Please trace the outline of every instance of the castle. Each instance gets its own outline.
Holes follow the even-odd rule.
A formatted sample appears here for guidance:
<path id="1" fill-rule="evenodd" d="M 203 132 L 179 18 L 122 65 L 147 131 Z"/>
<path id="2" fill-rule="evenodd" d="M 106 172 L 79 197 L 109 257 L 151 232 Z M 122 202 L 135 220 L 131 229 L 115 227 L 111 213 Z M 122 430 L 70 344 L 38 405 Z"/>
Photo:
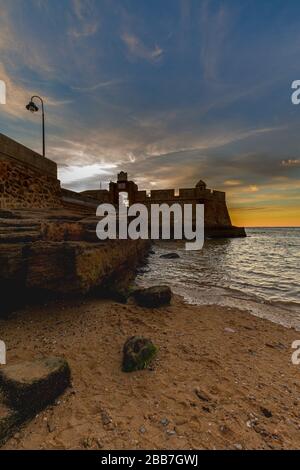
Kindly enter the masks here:
<path id="1" fill-rule="evenodd" d="M 75 212 L 95 215 L 97 206 L 105 202 L 118 205 L 120 193 L 127 193 L 129 204 L 141 203 L 146 205 L 148 209 L 151 204 L 160 204 L 164 203 L 171 205 L 175 203 L 184 204 L 205 204 L 205 231 L 207 237 L 242 237 L 246 236 L 244 228 L 232 226 L 224 192 L 208 189 L 206 183 L 200 180 L 194 188 L 179 189 L 178 194 L 174 189 L 158 190 L 152 190 L 149 195 L 146 190 L 140 190 L 135 182 L 129 180 L 126 172 L 119 172 L 117 182 L 111 182 L 108 190 L 90 190 L 79 193 L 61 188 L 60 182 L 57 177 L 57 167 L 56 163 L 34 152 L 0 133 L 0 209 L 65 209 Z"/>
<path id="2" fill-rule="evenodd" d="M 182 205 L 186 204 L 190 204 L 195 207 L 196 204 L 204 204 L 205 210 L 205 232 L 207 237 L 245 237 L 245 229 L 232 226 L 230 216 L 227 208 L 225 192 L 208 189 L 206 183 L 201 180 L 192 188 L 179 189 L 178 195 L 175 193 L 175 189 L 157 190 L 151 190 L 149 195 L 146 190 L 140 190 L 135 182 L 128 180 L 128 174 L 124 172 L 119 172 L 117 182 L 111 182 L 109 186 L 109 190 L 92 190 L 81 192 L 82 195 L 101 202 L 105 202 L 117 205 L 119 201 L 119 193 L 128 193 L 129 205 L 140 203 L 146 205 L 148 210 L 151 204 L 166 204 L 170 206 L 175 203 Z"/>

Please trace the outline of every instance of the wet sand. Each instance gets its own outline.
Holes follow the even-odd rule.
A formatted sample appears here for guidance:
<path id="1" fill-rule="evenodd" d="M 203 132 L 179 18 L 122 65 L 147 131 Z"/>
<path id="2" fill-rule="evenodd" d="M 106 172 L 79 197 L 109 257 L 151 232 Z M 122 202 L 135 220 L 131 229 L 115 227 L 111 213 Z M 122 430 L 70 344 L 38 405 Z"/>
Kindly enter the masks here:
<path id="1" fill-rule="evenodd" d="M 7 342 L 9 364 L 49 355 L 65 356 L 71 366 L 73 388 L 67 391 L 55 405 L 44 411 L 6 443 L 3 449 L 240 449 L 283 449 L 300 448 L 300 367 L 291 364 L 292 342 L 300 338 L 299 333 L 235 309 L 212 306 L 192 306 L 184 304 L 181 298 L 176 297 L 170 307 L 151 310 L 142 309 L 133 304 L 123 305 L 110 301 L 91 299 L 83 301 L 58 302 L 43 306 L 29 307 L 15 314 L 8 320 L 0 320 L 0 338 Z M 122 350 L 124 342 L 133 334 L 150 337 L 159 348 L 159 353 L 150 370 L 127 374 L 121 371 Z"/>

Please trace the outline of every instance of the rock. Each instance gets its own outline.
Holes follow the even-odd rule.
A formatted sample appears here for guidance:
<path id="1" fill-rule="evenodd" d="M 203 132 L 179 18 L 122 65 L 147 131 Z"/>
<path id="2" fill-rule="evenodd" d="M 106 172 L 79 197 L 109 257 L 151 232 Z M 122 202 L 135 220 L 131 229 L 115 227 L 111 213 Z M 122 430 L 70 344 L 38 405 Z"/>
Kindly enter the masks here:
<path id="1" fill-rule="evenodd" d="M 150 288 L 137 290 L 134 294 L 135 298 L 139 306 L 150 308 L 156 308 L 165 305 L 169 305 L 172 297 L 172 293 L 171 289 L 167 286 L 155 286 Z"/>
<path id="2" fill-rule="evenodd" d="M 47 421 L 47 428 L 49 432 L 50 433 L 51 433 L 55 432 L 56 428 L 56 427 L 53 421 L 49 421 L 48 423 Z"/>
<path id="3" fill-rule="evenodd" d="M 169 420 L 167 418 L 163 418 L 160 422 L 163 426 L 168 426 L 169 424 Z"/>
<path id="4" fill-rule="evenodd" d="M 271 411 L 264 407 L 260 407 L 261 413 L 267 418 L 271 418 L 273 416 Z"/>
<path id="5" fill-rule="evenodd" d="M 11 219 L 0 217 L 0 276 L 1 316 L 25 303 L 32 298 L 32 291 L 42 299 L 51 296 L 85 295 L 90 292 L 98 292 L 106 285 L 119 276 L 121 279 L 130 272 L 134 276 L 136 267 L 144 260 L 150 246 L 150 240 L 127 240 L 87 241 L 86 233 L 93 228 L 94 232 L 98 221 L 71 216 L 69 212 L 58 210 L 54 212 L 36 211 L 32 213 L 28 211 L 20 211 L 23 219 L 17 219 L 17 214 Z M 116 292 L 117 297 L 124 300 L 126 296 L 124 292 Z M 18 291 L 18 296 L 10 295 L 13 291 Z"/>
<path id="6" fill-rule="evenodd" d="M 207 402 L 208 402 L 212 401 L 210 396 L 205 392 L 198 388 L 196 388 L 195 391 L 196 396 L 201 400 Z"/>
<path id="7" fill-rule="evenodd" d="M 25 362 L 15 365 L 4 367 L 0 372 L 0 386 L 3 392 L 5 404 L 25 414 L 30 416 L 53 402 L 70 384 L 70 369 L 67 362 L 63 358 L 49 357 L 48 358 Z"/>
<path id="8" fill-rule="evenodd" d="M 231 328 L 225 328 L 224 331 L 226 333 L 231 333 L 229 334 L 235 333 L 235 330 Z"/>
<path id="9" fill-rule="evenodd" d="M 136 289 L 130 285 L 114 283 L 115 284 L 105 286 L 104 284 L 103 289 L 103 290 L 106 289 L 107 296 L 112 299 L 119 303 L 123 304 L 127 303 L 129 298 L 133 295 Z"/>
<path id="10" fill-rule="evenodd" d="M 169 254 L 164 254 L 159 257 L 162 259 L 178 259 L 180 258 L 179 254 L 175 253 L 167 253 Z"/>
<path id="11" fill-rule="evenodd" d="M 241 451 L 243 450 L 243 446 L 241 444 L 237 443 L 235 444 L 234 445 L 235 449 Z"/>
<path id="12" fill-rule="evenodd" d="M 100 412 L 102 423 L 105 427 L 106 426 L 112 423 L 112 419 L 108 412 L 104 409 L 101 409 L 101 414 Z"/>
<path id="13" fill-rule="evenodd" d="M 108 297 L 112 299 L 119 303 L 124 304 L 126 304 L 131 294 L 130 290 L 126 288 L 114 286 L 108 289 Z"/>
<path id="14" fill-rule="evenodd" d="M 140 337 L 135 336 L 128 339 L 124 346 L 123 351 L 123 363 L 122 368 L 123 372 L 131 372 L 145 369 L 150 363 L 157 354 L 157 349 L 151 340 Z"/>

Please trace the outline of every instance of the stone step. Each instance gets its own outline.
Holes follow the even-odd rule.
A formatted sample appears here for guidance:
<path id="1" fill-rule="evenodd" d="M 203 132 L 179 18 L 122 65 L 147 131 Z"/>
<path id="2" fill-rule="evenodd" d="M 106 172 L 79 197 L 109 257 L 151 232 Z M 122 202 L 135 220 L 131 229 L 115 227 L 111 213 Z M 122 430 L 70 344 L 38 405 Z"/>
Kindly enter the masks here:
<path id="1" fill-rule="evenodd" d="M 14 232 L 12 233 L 22 232 L 26 232 L 35 231 L 39 232 L 41 227 L 39 226 L 41 225 L 31 226 L 1 226 L 1 223 L 0 226 L 0 234 L 4 234 Z"/>
<path id="2" fill-rule="evenodd" d="M 26 231 L 22 232 L 15 232 L 1 233 L 0 231 L 0 243 L 5 243 L 9 244 L 16 243 L 22 243 L 35 242 L 41 239 L 41 235 L 39 232 L 35 231 L 29 232 L 30 231 L 24 232 Z"/>
<path id="3" fill-rule="evenodd" d="M 98 238 L 95 230 L 86 230 L 84 234 L 84 237 L 85 241 L 92 242 L 100 242 L 99 238 Z"/>
<path id="4" fill-rule="evenodd" d="M 24 226 L 31 227 L 40 227 L 41 224 L 37 221 L 37 219 L 34 220 L 30 219 L 6 219 L 0 218 L 0 226 L 5 227 L 5 226 L 12 227 Z"/>

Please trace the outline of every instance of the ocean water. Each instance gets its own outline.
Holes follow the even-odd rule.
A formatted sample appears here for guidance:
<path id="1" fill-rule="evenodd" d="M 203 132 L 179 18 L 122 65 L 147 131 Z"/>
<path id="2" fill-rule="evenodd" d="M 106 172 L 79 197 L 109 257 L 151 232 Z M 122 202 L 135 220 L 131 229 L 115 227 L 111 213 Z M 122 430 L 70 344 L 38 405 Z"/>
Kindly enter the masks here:
<path id="1" fill-rule="evenodd" d="M 183 242 L 160 242 L 154 245 L 155 254 L 150 256 L 148 265 L 139 274 L 137 280 L 138 284 L 145 286 L 164 284 L 170 285 L 174 292 L 184 296 L 186 301 L 193 304 L 217 304 L 230 307 L 238 307 L 260 317 L 269 319 L 288 327 L 293 327 L 300 331 L 300 228 L 254 228 L 246 230 L 248 237 L 244 239 L 207 240 L 201 252 L 185 251 Z M 180 259 L 171 260 L 161 259 L 160 255 L 175 251 L 180 255 Z"/>

